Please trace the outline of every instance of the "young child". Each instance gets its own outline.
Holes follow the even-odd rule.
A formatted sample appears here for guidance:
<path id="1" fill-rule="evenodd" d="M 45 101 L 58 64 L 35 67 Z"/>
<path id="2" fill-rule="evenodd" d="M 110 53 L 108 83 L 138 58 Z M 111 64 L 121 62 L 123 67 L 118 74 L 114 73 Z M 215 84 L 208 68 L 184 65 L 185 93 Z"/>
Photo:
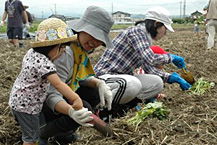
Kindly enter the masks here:
<path id="1" fill-rule="evenodd" d="M 37 32 L 36 41 L 32 43 L 32 48 L 28 50 L 26 54 L 23 59 L 21 71 L 16 80 L 14 84 L 11 92 L 9 101 L 9 105 L 15 118 L 21 126 L 23 145 L 36 145 L 36 143 L 39 139 L 40 128 L 39 119 L 39 113 L 41 112 L 43 104 L 46 98 L 46 91 L 50 83 L 53 86 L 61 93 L 73 103 L 72 107 L 76 110 L 82 109 L 83 104 L 79 96 L 67 85 L 61 81 L 56 72 L 56 68 L 52 61 L 60 57 L 65 50 L 66 46 L 71 44 L 72 40 L 74 39 L 72 36 L 72 30 L 67 27 L 66 23 L 59 19 L 55 18 L 50 18 L 41 22 L 38 27 Z"/>
<path id="2" fill-rule="evenodd" d="M 200 24 L 196 19 L 194 22 L 194 35 L 199 35 L 200 29 Z"/>

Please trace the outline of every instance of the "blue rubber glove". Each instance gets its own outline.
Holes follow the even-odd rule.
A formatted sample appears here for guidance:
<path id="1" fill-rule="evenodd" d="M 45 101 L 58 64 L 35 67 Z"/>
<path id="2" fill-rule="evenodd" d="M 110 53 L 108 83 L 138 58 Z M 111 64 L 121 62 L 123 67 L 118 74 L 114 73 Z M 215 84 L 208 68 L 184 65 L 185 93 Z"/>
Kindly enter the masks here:
<path id="1" fill-rule="evenodd" d="M 170 77 L 169 77 L 167 82 L 171 84 L 176 82 L 176 83 L 180 84 L 181 89 L 184 90 L 188 90 L 191 86 L 189 83 L 179 76 L 179 74 L 178 74 L 174 72 L 173 72 Z"/>
<path id="2" fill-rule="evenodd" d="M 177 56 L 179 55 L 169 54 L 171 56 L 173 64 L 174 64 L 180 69 L 184 67 L 186 70 L 186 65 L 183 57 Z"/>

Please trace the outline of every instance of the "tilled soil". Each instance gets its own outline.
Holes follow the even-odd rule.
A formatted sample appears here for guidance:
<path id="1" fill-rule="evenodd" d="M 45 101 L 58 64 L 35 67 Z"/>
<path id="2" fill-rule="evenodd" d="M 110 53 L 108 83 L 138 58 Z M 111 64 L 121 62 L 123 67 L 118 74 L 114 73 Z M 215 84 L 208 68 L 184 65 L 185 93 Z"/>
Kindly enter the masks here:
<path id="1" fill-rule="evenodd" d="M 144 120 L 140 126 L 136 128 L 127 124 L 126 120 L 136 114 L 134 109 L 128 112 L 125 117 L 113 120 L 115 121 L 109 124 L 113 129 L 115 133 L 115 136 L 111 138 L 106 138 L 92 128 L 88 128 L 81 127 L 78 132 L 79 138 L 75 145 L 123 145 L 156 145 L 160 144 L 164 145 L 168 144 L 181 145 L 217 145 L 217 91 L 215 86 L 210 92 L 208 92 L 202 95 L 192 95 L 187 92 L 181 90 L 178 84 L 166 84 L 163 93 L 167 96 L 161 100 L 166 107 L 170 110 L 170 114 L 166 120 L 161 121 L 156 118 L 150 117 Z M 199 36 L 194 35 L 192 31 L 183 29 L 184 30 L 178 30 L 174 33 L 169 33 L 161 40 L 153 44 L 159 45 L 171 53 L 179 55 L 184 57 L 187 64 L 187 70 L 192 72 L 194 77 L 196 80 L 202 77 L 207 81 L 212 81 L 217 83 L 217 68 L 216 64 L 217 60 L 217 47 L 209 51 L 206 50 L 206 34 L 202 31 Z M 10 114 L 10 111 L 8 107 L 8 101 L 10 90 L 15 79 L 20 70 L 23 55 L 24 55 L 30 46 L 30 40 L 24 40 L 24 48 L 16 49 L 5 39 L 0 39 L 0 110 L 0 144 L 4 145 L 21 144 L 20 140 L 21 134 L 18 126 Z M 104 48 L 101 47 L 96 49 L 94 53 L 90 55 L 93 64 L 95 64 L 103 52 Z M 175 66 L 169 65 L 166 70 L 169 72 L 173 72 L 182 73 Z M 113 38 L 118 33 L 111 33 Z"/>

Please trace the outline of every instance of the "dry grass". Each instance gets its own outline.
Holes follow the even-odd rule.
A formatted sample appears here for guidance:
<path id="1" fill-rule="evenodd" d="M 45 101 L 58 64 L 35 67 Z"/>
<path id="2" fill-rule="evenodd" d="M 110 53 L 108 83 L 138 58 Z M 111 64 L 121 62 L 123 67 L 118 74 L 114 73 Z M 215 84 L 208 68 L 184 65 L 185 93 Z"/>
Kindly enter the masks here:
<path id="1" fill-rule="evenodd" d="M 170 144 L 177 145 L 217 145 L 217 96 L 216 87 L 208 93 L 198 96 L 190 95 L 189 93 L 181 91 L 177 84 L 165 84 L 164 93 L 167 97 L 161 100 L 171 111 L 167 120 L 161 121 L 155 118 L 148 118 L 138 127 L 131 126 L 126 123 L 126 120 L 135 114 L 135 110 L 128 112 L 124 118 L 120 118 L 111 123 L 110 125 L 113 129 L 115 133 L 115 136 L 111 138 L 105 138 L 100 134 L 90 127 L 89 129 L 81 127 L 78 131 L 80 138 L 74 145 L 93 145 L 97 144 L 108 145 L 162 145 Z M 217 49 L 209 51 L 205 51 L 206 45 L 205 33 L 203 31 L 200 36 L 194 36 L 192 31 L 184 31 L 177 31 L 174 33 L 169 33 L 164 39 L 154 43 L 161 46 L 170 52 L 184 57 L 187 63 L 187 69 L 191 71 L 196 79 L 202 77 L 208 81 L 213 81 L 217 84 L 217 68 L 216 64 L 217 60 Z M 11 87 L 20 69 L 22 58 L 29 46 L 29 41 L 25 41 L 26 47 L 21 49 L 16 49 L 9 45 L 6 40 L 0 40 L 1 43 L 0 56 L 1 61 L 0 66 L 0 113 L 0 145 L 5 145 L 20 144 L 20 133 L 19 128 L 11 116 L 7 103 Z M 90 57 L 94 65 L 102 53 L 104 48 L 100 47 Z M 171 65 L 167 70 L 169 72 L 181 72 Z M 113 38 L 116 34 L 112 34 Z"/>

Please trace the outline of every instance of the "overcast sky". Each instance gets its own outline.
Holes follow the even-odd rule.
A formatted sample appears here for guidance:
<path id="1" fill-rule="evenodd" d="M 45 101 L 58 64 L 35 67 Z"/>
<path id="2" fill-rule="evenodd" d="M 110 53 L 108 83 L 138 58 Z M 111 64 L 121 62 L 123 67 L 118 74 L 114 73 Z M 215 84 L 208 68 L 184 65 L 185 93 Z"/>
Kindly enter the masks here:
<path id="1" fill-rule="evenodd" d="M 145 14 L 145 12 L 149 7 L 156 6 L 162 6 L 166 8 L 170 11 L 172 15 L 180 15 L 180 9 L 182 14 L 183 14 L 183 6 L 184 0 L 115 0 L 62 0 L 20 0 L 22 1 L 24 5 L 28 5 L 29 7 L 27 10 L 32 13 L 38 17 L 47 17 L 53 13 L 62 14 L 68 16 L 78 16 L 82 15 L 87 7 L 91 5 L 96 5 L 101 7 L 105 9 L 110 13 L 118 11 L 121 11 L 126 12 L 132 14 Z M 201 12 L 203 12 L 202 10 L 204 6 L 208 1 L 209 0 L 186 0 L 186 15 L 189 15 L 197 10 Z M 3 13 L 4 9 L 4 2 L 7 0 L 0 0 L 0 9 Z"/>

